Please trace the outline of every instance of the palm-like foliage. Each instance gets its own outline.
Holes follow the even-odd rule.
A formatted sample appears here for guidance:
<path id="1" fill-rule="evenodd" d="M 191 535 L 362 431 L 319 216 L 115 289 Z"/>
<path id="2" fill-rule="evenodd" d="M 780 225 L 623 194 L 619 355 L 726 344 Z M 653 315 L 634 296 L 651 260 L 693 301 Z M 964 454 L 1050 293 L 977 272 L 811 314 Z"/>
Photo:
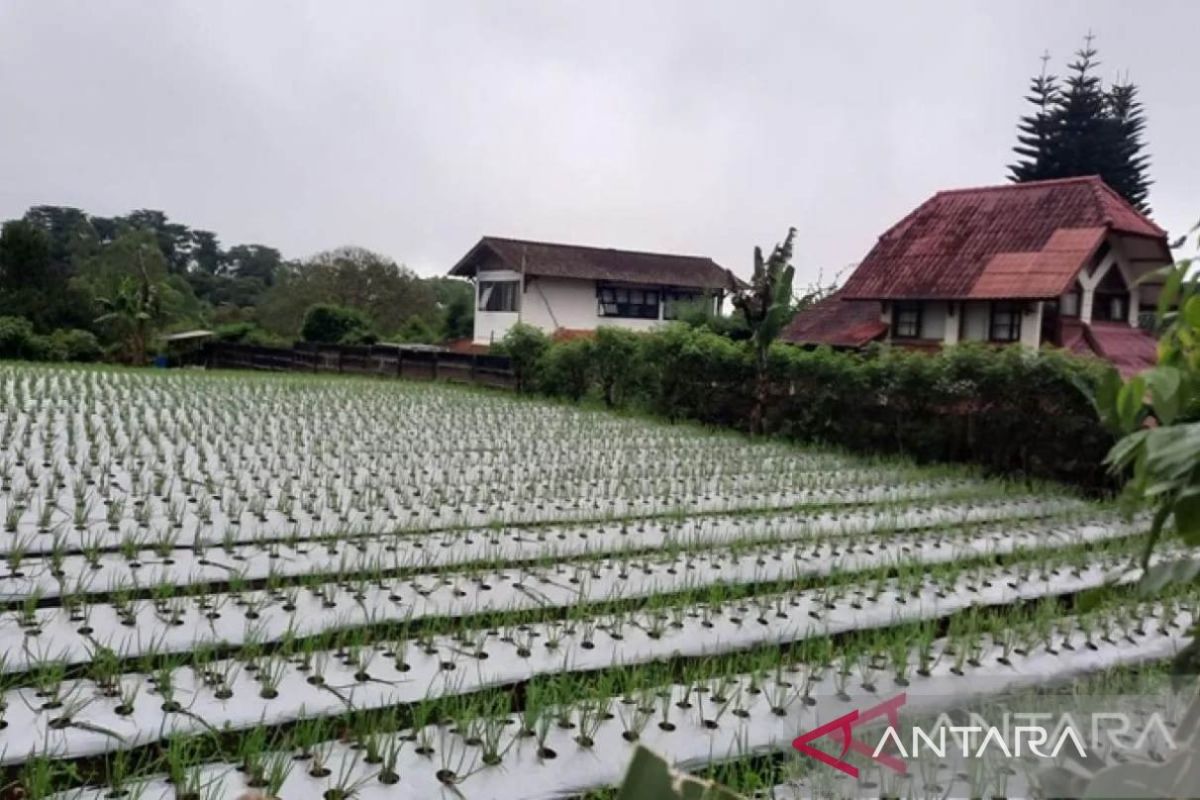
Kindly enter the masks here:
<path id="1" fill-rule="evenodd" d="M 790 228 L 784 241 L 776 245 L 769 258 L 764 260 L 761 248 L 756 247 L 754 272 L 750 287 L 734 292 L 731 299 L 734 306 L 743 316 L 750 331 L 754 358 L 756 386 L 750 424 L 751 433 L 759 434 L 763 432 L 763 415 L 769 391 L 768 356 L 771 345 L 779 335 L 793 314 L 792 294 L 794 268 L 790 263 L 793 247 L 795 228 Z"/>
<path id="2" fill-rule="evenodd" d="M 139 251 L 137 275 L 124 278 L 111 296 L 97 298 L 97 302 L 105 312 L 95 319 L 98 324 L 111 324 L 119 329 L 125 341 L 125 350 L 128 358 L 133 364 L 141 365 L 145 363 L 148 341 L 156 324 L 163 316 L 161 284 L 151 278 Z"/>

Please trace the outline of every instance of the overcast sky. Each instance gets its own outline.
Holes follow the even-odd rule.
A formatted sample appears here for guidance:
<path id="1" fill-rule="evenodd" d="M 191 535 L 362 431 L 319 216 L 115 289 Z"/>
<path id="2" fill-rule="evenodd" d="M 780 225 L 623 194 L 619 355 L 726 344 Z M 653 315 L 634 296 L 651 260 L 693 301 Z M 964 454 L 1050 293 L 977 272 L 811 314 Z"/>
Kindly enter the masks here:
<path id="1" fill-rule="evenodd" d="M 805 280 L 860 260 L 882 231 L 936 189 L 1003 182 L 1029 77 L 1047 48 L 1059 73 L 1090 27 L 1096 34 L 1105 80 L 1128 69 L 1146 105 L 1155 219 L 1177 234 L 1200 218 L 1200 70 L 1197 59 L 1200 2 L 1031 1 L 857 2 L 546 1 L 238 0 L 0 0 L 0 218 L 19 216 L 30 204 L 70 204 L 104 216 L 153 207 L 188 225 L 216 231 L 225 245 L 260 241 L 296 258 L 346 243 L 378 250 L 426 275 L 444 272 L 483 234 L 707 255 L 746 275 L 754 244 L 773 244 L 791 224 L 800 230 L 796 261 Z"/>

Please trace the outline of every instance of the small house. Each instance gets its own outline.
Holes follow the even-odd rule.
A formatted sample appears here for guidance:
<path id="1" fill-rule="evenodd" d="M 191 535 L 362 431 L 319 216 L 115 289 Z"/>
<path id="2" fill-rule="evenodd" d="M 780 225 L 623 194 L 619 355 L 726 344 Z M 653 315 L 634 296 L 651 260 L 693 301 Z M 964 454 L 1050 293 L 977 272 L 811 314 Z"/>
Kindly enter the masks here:
<path id="1" fill-rule="evenodd" d="M 1142 328 L 1156 306 L 1160 286 L 1142 279 L 1172 261 L 1166 233 L 1095 176 L 940 191 L 885 232 L 838 292 L 796 317 L 781 338 L 796 344 L 826 344 L 837 347 L 859 347 L 876 340 L 927 350 L 969 341 L 1036 348 L 1051 345 L 1111 360 L 1125 374 L 1154 364 L 1156 340 Z"/>
<path id="2" fill-rule="evenodd" d="M 450 271 L 449 275 L 471 279 L 475 287 L 474 345 L 486 345 L 498 341 L 518 321 L 552 334 L 569 335 L 607 325 L 643 331 L 672 320 L 685 306 L 697 304 L 719 313 L 724 294 L 741 283 L 730 272 L 706 257 L 642 252 L 484 236 Z"/>

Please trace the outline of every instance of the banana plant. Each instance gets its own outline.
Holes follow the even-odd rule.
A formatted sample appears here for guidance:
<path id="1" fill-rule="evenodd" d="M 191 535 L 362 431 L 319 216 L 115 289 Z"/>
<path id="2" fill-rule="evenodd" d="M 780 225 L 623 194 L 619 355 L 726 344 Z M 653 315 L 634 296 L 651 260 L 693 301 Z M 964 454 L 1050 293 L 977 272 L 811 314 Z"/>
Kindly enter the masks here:
<path id="1" fill-rule="evenodd" d="M 784 240 L 776 245 L 769 258 L 764 259 L 761 248 L 755 247 L 753 279 L 748 287 L 734 290 L 731 299 L 735 308 L 741 312 L 751 333 L 755 375 L 754 401 L 750 421 L 750 432 L 756 435 L 764 433 L 764 412 L 769 393 L 768 357 L 771 346 L 790 320 L 794 310 L 792 299 L 794 268 L 790 263 L 796 229 L 792 227 Z"/>

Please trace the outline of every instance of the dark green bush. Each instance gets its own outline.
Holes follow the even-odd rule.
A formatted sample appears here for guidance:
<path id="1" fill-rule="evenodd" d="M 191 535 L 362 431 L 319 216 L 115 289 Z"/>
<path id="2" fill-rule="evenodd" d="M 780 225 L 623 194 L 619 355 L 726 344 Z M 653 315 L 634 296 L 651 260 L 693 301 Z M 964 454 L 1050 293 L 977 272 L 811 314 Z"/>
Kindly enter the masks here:
<path id="1" fill-rule="evenodd" d="M 369 344 L 377 341 L 369 318 L 357 309 L 330 304 L 314 304 L 306 311 L 301 330 L 302 340 L 309 342 L 356 344 Z"/>
<path id="2" fill-rule="evenodd" d="M 24 317 L 4 316 L 0 318 L 0 358 L 30 358 L 31 341 L 34 336 L 32 324 Z"/>
<path id="3" fill-rule="evenodd" d="M 769 353 L 770 392 L 764 422 L 765 432 L 800 441 L 831 444 L 862 452 L 903 455 L 922 462 L 953 461 L 976 463 L 993 472 L 1066 481 L 1097 489 L 1111 486 L 1102 462 L 1113 438 L 1098 424 L 1088 398 L 1077 387 L 1097 383 L 1104 366 L 1060 352 L 962 345 L 933 354 L 880 346 L 861 352 L 803 349 L 777 343 Z M 520 357 L 519 374 L 539 376 L 530 386 L 552 396 L 577 399 L 594 392 L 613 406 L 641 408 L 674 420 L 688 420 L 746 430 L 753 401 L 754 368 L 748 345 L 697 327 L 675 324 L 644 335 L 602 328 L 594 339 L 552 343 L 542 334 L 523 325 L 514 337 Z"/>
<path id="4" fill-rule="evenodd" d="M 532 326 L 522 323 L 517 323 L 511 327 L 494 349 L 499 354 L 508 356 L 516 378 L 518 391 L 528 391 L 536 388 L 538 375 L 542 360 L 551 345 L 551 340 L 544 332 Z"/>
<path id="5" fill-rule="evenodd" d="M 594 361 L 594 342 L 589 338 L 576 338 L 556 345 L 548 349 L 542 359 L 538 377 L 539 390 L 548 395 L 578 401 L 588 393 L 593 383 Z"/>
<path id="6" fill-rule="evenodd" d="M 600 327 L 596 332 L 594 343 L 591 349 L 595 375 L 604 403 L 610 407 L 622 406 L 639 394 L 643 380 L 642 360 L 638 358 L 643 336 L 633 331 L 611 327 Z"/>
<path id="7" fill-rule="evenodd" d="M 93 362 L 99 360 L 103 353 L 100 343 L 96 336 L 89 331 L 77 329 L 57 329 L 50 336 L 53 348 L 63 354 L 63 360 L 77 362 Z"/>

